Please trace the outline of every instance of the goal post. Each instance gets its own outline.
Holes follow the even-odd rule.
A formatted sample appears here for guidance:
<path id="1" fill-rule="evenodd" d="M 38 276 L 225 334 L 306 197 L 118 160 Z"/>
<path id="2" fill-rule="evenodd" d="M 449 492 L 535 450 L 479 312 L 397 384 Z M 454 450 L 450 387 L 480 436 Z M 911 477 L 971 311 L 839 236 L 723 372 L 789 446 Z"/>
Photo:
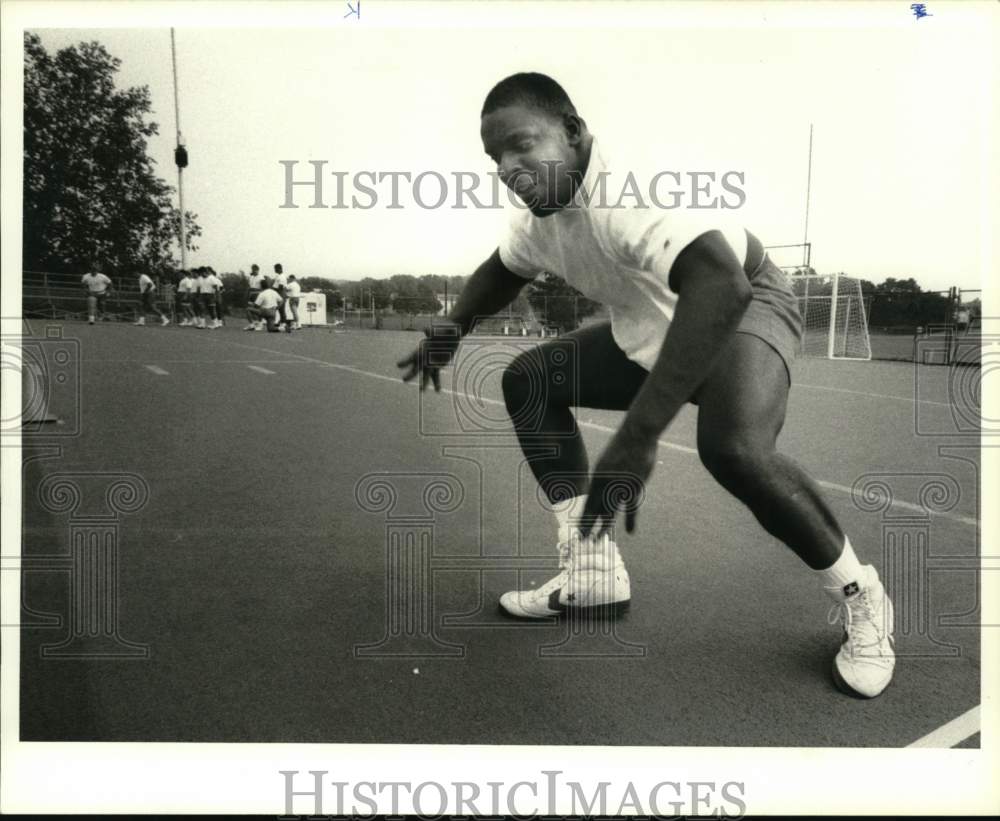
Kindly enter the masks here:
<path id="1" fill-rule="evenodd" d="M 811 242 L 784 245 L 766 246 L 765 251 L 773 263 L 785 273 L 796 297 L 803 324 L 803 336 L 799 355 L 822 357 L 830 359 L 871 360 L 871 350 L 867 312 L 860 279 L 842 274 L 820 275 L 811 266 Z"/>
<path id="2" fill-rule="evenodd" d="M 796 297 L 803 323 L 802 354 L 806 356 L 819 356 L 831 359 L 871 360 L 871 350 L 867 314 L 859 279 L 841 274 L 826 275 L 810 274 L 796 274 L 789 278 Z"/>

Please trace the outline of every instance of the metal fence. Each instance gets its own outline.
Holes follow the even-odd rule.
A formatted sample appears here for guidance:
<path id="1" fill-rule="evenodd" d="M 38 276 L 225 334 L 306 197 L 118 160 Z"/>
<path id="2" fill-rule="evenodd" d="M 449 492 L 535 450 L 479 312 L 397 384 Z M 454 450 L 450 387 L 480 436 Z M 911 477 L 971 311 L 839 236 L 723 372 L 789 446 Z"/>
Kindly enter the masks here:
<path id="1" fill-rule="evenodd" d="M 87 295 L 79 274 L 32 271 L 22 271 L 22 313 L 27 318 L 58 319 L 85 319 L 87 315 Z M 111 321 L 132 321 L 140 315 L 141 301 L 137 277 L 111 276 L 112 286 L 105 304 L 105 317 Z M 171 282 L 160 281 L 157 288 L 156 301 L 158 308 L 174 320 L 179 313 L 176 286 Z M 223 291 L 223 314 L 242 313 L 244 306 L 234 295 Z"/>
<path id="2" fill-rule="evenodd" d="M 940 343 L 942 350 L 954 352 L 957 345 L 969 349 L 978 340 L 981 312 L 981 290 L 952 288 L 948 291 L 864 295 L 873 359 L 907 361 L 922 360 L 947 364 L 955 359 L 954 353 L 942 356 L 924 357 L 919 352 Z M 519 336 L 550 336 L 577 326 L 608 320 L 608 311 L 603 305 L 594 313 L 582 317 L 576 296 L 550 297 L 524 315 L 506 311 L 481 322 L 478 329 L 481 334 Z M 22 281 L 22 308 L 24 317 L 54 319 L 86 319 L 86 295 L 78 274 L 24 271 Z M 328 308 L 327 325 L 333 329 L 358 330 L 420 331 L 439 317 L 428 314 L 397 313 L 387 310 Z M 112 277 L 113 289 L 107 300 L 107 313 L 111 320 L 130 321 L 139 315 L 141 303 L 136 277 Z M 161 283 L 157 293 L 157 306 L 173 318 L 177 317 L 176 288 L 172 283 Z M 223 314 L 242 314 L 244 307 L 237 294 L 223 293 Z"/>
<path id="3" fill-rule="evenodd" d="M 79 275 L 47 272 L 24 271 L 22 279 L 22 313 L 28 318 L 65 319 L 81 319 L 87 316 L 86 294 Z M 112 277 L 112 289 L 106 304 L 109 317 L 116 319 L 135 318 L 141 301 L 136 282 Z"/>

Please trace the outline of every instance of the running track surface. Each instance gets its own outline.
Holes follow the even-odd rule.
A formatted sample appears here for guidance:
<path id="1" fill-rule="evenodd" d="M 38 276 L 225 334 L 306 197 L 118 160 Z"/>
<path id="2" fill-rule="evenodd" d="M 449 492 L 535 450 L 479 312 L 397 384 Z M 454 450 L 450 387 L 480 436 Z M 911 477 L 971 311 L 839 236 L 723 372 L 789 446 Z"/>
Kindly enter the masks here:
<path id="1" fill-rule="evenodd" d="M 498 616 L 495 601 L 506 588 L 544 583 L 554 572 L 552 516 L 542 509 L 499 402 L 498 368 L 528 340 L 471 340 L 437 396 L 400 383 L 394 363 L 416 344 L 416 333 L 308 330 L 291 336 L 237 331 L 37 322 L 35 336 L 52 327 L 79 343 L 81 433 L 76 437 L 34 436 L 26 442 L 24 521 L 23 557 L 69 553 L 69 518 L 43 509 L 36 498 L 40 481 L 58 472 L 137 473 L 150 489 L 146 506 L 119 519 L 118 622 L 122 638 L 149 646 L 146 659 L 43 659 L 39 648 L 62 641 L 69 623 L 67 573 L 24 571 L 24 605 L 35 613 L 58 613 L 64 626 L 22 630 L 21 739 L 30 740 L 897 747 L 913 744 L 979 746 L 980 640 L 977 574 L 971 569 L 978 549 L 978 442 L 954 401 L 972 403 L 978 375 L 908 364 L 799 361 L 781 448 L 818 478 L 863 561 L 876 564 L 896 601 L 898 667 L 893 685 L 876 701 L 851 700 L 834 689 L 828 669 L 841 637 L 827 622 L 829 604 L 810 572 L 712 481 L 693 453 L 695 410 L 688 407 L 665 434 L 637 533 L 619 539 L 632 576 L 633 607 L 615 624 L 515 623 Z M 423 534 L 433 572 L 389 566 L 387 543 L 399 533 Z M 577 414 L 594 461 L 621 415 L 583 409 Z M 379 510 L 379 486 L 357 484 L 371 473 L 383 474 L 397 496 L 393 511 Z M 425 606 L 397 624 L 392 603 L 406 585 Z M 437 479 L 452 485 L 430 502 L 440 508 L 428 523 L 423 490 Z M 72 420 L 72 392 L 56 395 L 51 412 Z M 870 487 L 868 503 L 850 493 L 858 481 Z M 879 505 L 878 485 L 892 491 L 893 507 Z"/>

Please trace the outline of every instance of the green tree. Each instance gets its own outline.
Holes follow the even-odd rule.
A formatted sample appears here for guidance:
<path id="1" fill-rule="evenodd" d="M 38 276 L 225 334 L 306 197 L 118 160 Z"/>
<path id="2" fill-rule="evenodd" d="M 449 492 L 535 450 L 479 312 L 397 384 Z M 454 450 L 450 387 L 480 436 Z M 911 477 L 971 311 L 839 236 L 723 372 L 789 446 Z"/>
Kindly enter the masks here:
<path id="1" fill-rule="evenodd" d="M 147 152 L 147 139 L 159 132 L 157 124 L 146 119 L 152 108 L 148 87 L 117 89 L 114 82 L 121 63 L 95 41 L 48 53 L 35 33 L 24 34 L 24 139 L 23 264 L 26 269 L 76 272 L 91 259 L 109 273 L 131 274 L 139 270 L 161 275 L 176 269 L 173 248 L 179 234 L 179 212 L 172 204 L 173 188 L 156 175 L 154 162 Z M 187 213 L 187 246 L 195 251 L 194 239 L 201 234 L 196 215 Z"/>

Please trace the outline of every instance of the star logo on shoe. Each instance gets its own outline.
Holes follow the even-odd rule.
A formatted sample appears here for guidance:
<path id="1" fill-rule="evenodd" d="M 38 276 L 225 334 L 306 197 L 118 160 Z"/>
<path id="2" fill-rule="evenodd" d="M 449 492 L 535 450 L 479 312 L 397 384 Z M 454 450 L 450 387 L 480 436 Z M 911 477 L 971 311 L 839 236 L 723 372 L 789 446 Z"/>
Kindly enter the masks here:
<path id="1" fill-rule="evenodd" d="M 843 592 L 845 596 L 850 596 L 854 595 L 858 593 L 860 589 L 857 582 L 851 582 L 843 587 Z"/>

